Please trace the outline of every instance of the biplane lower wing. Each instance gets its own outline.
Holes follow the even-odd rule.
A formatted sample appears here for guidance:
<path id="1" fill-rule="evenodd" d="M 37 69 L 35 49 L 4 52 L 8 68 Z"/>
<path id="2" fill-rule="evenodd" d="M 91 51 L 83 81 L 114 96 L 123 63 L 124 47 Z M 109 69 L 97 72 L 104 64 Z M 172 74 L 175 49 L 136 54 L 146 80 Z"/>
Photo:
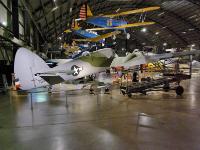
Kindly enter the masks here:
<path id="1" fill-rule="evenodd" d="M 74 39 L 74 41 L 78 41 L 81 42 L 79 41 L 92 42 L 97 42 L 102 40 L 106 38 L 113 37 L 111 36 L 117 35 L 121 33 L 121 31 L 113 31 L 115 32 L 111 32 L 103 35 L 98 36 L 94 38 L 80 39 Z"/>
<path id="2" fill-rule="evenodd" d="M 137 22 L 139 23 L 127 24 L 115 27 L 107 28 L 97 28 L 85 29 L 88 31 L 97 31 L 106 30 L 117 29 L 121 29 L 133 27 L 137 27 L 151 25 L 155 24 L 155 22 Z"/>

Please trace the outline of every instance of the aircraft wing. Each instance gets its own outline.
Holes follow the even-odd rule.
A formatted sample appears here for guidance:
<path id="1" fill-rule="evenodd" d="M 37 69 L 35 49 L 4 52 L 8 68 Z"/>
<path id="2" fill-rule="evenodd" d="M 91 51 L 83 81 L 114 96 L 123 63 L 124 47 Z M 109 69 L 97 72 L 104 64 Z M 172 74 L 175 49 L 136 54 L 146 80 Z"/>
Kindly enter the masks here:
<path id="1" fill-rule="evenodd" d="M 150 7 L 144 8 L 133 10 L 123 12 L 115 14 L 107 15 L 103 15 L 103 17 L 107 17 L 111 18 L 121 16 L 128 15 L 132 14 L 141 13 L 152 11 L 160 9 L 160 7 L 158 6 L 153 6 L 155 7 Z"/>
<path id="2" fill-rule="evenodd" d="M 137 22 L 139 23 L 127 24 L 120 26 L 108 28 L 97 28 L 85 29 L 88 31 L 97 31 L 104 30 L 117 29 L 121 29 L 133 27 L 145 26 L 155 24 L 155 22 Z"/>
<path id="3" fill-rule="evenodd" d="M 170 53 L 158 54 L 150 56 L 146 56 L 148 60 L 155 61 L 163 60 L 166 59 L 180 57 L 193 55 L 200 54 L 200 50 L 192 50 L 190 51 L 186 51 L 180 52 Z"/>
<path id="4" fill-rule="evenodd" d="M 116 57 L 113 61 L 111 65 L 111 67 L 116 67 L 120 66 L 129 67 L 135 66 L 143 64 L 146 64 L 159 61 L 160 60 L 164 60 L 166 59 L 180 57 L 193 55 L 198 54 L 200 54 L 200 50 L 191 50 L 193 51 L 188 51 L 172 53 L 157 54 L 150 56 L 143 55 L 141 54 L 139 55 L 135 55 L 134 52 L 130 54 L 125 57 Z"/>
<path id="5" fill-rule="evenodd" d="M 136 27 L 150 25 L 155 24 L 155 22 L 140 22 L 140 23 L 126 24 L 121 26 L 115 27 L 113 28 L 116 29 L 120 29 L 125 28 Z"/>
<path id="6" fill-rule="evenodd" d="M 94 38 L 80 39 L 74 39 L 74 41 L 79 41 L 92 42 L 97 42 L 103 39 L 108 38 L 121 33 L 121 31 L 113 31 L 115 32 L 111 32 L 103 35 L 98 36 Z"/>
<path id="7" fill-rule="evenodd" d="M 73 32 L 69 29 L 68 29 L 63 32 L 67 33 L 69 33 Z"/>

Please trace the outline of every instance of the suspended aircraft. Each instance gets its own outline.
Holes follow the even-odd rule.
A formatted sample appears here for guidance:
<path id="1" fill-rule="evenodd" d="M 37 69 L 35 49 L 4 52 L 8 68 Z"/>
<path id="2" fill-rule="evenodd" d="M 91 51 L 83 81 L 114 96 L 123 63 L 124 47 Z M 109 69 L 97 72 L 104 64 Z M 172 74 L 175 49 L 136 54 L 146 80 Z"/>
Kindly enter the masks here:
<path id="1" fill-rule="evenodd" d="M 115 31 L 101 35 L 100 35 L 95 32 L 83 30 L 80 26 L 79 28 L 78 22 L 74 19 L 72 23 L 72 28 L 70 29 L 65 30 L 64 32 L 67 33 L 73 32 L 75 34 L 80 36 L 84 38 L 85 39 L 74 39 L 74 41 L 83 42 L 101 42 L 101 43 L 105 41 L 103 39 L 118 35 L 118 34 L 122 33 L 119 31 Z"/>
<path id="2" fill-rule="evenodd" d="M 93 52 L 89 53 L 89 54 L 70 61 L 66 63 L 57 66 L 53 68 L 51 68 L 46 64 L 44 60 L 34 53 L 25 48 L 19 48 L 16 54 L 14 64 L 14 72 L 16 77 L 19 81 L 21 90 L 29 90 L 40 87 L 44 87 L 60 83 L 66 81 L 76 80 L 77 79 L 104 71 L 112 67 L 122 66 L 129 67 L 136 65 L 145 64 L 156 61 L 169 58 L 176 57 L 199 54 L 200 50 L 195 50 L 183 52 L 157 54 L 153 56 L 146 56 L 139 52 L 134 52 L 129 54 L 125 57 L 117 57 L 113 50 L 114 49 L 106 48 Z"/>
<path id="3" fill-rule="evenodd" d="M 133 27 L 145 26 L 155 24 L 155 22 L 144 22 L 146 15 L 146 14 L 143 16 L 141 15 L 139 22 L 129 24 L 128 22 L 124 20 L 114 19 L 113 18 L 122 16 L 134 14 L 139 13 L 144 13 L 160 9 L 160 7 L 158 6 L 143 8 L 134 10 L 126 11 L 118 13 L 108 15 L 104 15 L 102 14 L 98 16 L 93 16 L 93 14 L 90 8 L 87 4 L 85 4 L 81 7 L 80 11 L 80 15 L 79 13 L 80 20 L 83 20 L 90 24 L 92 24 L 96 26 L 98 26 L 98 28 L 85 29 L 87 30 L 85 31 L 95 31 L 102 30 L 119 29 L 117 30 Z"/>
<path id="4" fill-rule="evenodd" d="M 71 45 L 66 43 L 66 41 L 63 45 L 63 49 L 65 49 L 65 53 L 64 51 L 65 55 L 67 55 L 67 56 L 77 51 L 82 50 L 82 49 L 79 45 L 78 46 L 74 40 Z"/>

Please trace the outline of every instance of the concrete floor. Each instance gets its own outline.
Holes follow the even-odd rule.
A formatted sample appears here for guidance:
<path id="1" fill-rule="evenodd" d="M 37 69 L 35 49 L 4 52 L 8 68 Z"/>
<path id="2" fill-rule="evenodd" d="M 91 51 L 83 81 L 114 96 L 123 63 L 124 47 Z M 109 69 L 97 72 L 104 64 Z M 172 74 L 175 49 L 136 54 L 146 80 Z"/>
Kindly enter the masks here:
<path id="1" fill-rule="evenodd" d="M 200 77 L 195 77 L 189 81 L 184 81 L 185 92 L 182 97 L 176 97 L 174 90 L 168 93 L 160 92 L 156 92 L 150 93 L 146 96 L 142 95 L 136 95 L 131 98 L 121 96 L 118 90 L 113 91 L 112 100 L 109 95 L 101 95 L 101 103 L 97 106 L 96 96 L 79 93 L 79 95 L 68 97 L 69 108 L 65 108 L 65 98 L 64 93 L 53 93 L 55 94 L 39 93 L 33 95 L 34 104 L 32 112 L 30 108 L 30 98 L 25 94 L 18 95 L 16 92 L 11 92 L 11 95 L 0 95 L 0 150 L 76 150 L 87 150 L 91 149 L 98 150 L 134 150 L 181 150 L 200 150 L 200 123 L 199 119 L 200 115 Z"/>

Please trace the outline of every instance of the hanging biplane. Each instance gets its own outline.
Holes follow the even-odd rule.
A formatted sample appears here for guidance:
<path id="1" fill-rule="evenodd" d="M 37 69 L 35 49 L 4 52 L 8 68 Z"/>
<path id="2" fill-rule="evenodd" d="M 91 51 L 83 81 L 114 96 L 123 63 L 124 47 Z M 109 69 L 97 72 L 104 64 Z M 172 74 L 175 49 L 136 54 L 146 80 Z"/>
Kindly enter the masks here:
<path id="1" fill-rule="evenodd" d="M 134 14 L 141 13 L 141 14 L 152 11 L 160 9 L 160 7 L 158 6 L 144 8 L 133 10 L 117 13 L 109 15 L 105 15 L 93 16 L 93 14 L 91 11 L 90 7 L 86 4 L 85 4 L 81 7 L 80 11 L 80 15 L 79 13 L 80 20 L 83 20 L 90 24 L 92 24 L 96 26 L 98 26 L 98 28 L 86 29 L 88 31 L 108 30 L 111 29 L 123 29 L 133 27 L 145 26 L 155 24 L 155 22 L 144 22 L 146 15 L 145 13 L 143 17 L 141 16 L 139 22 L 128 24 L 128 22 L 124 20 L 113 19 L 113 18 L 122 16 Z"/>
<path id="2" fill-rule="evenodd" d="M 101 42 L 102 44 L 103 40 L 103 39 L 111 37 L 121 33 L 120 31 L 115 31 L 101 35 L 98 35 L 97 33 L 90 31 L 88 31 L 81 29 L 81 26 L 80 28 L 76 20 L 73 20 L 72 24 L 72 28 L 70 29 L 65 30 L 64 32 L 67 33 L 73 32 L 75 34 L 80 36 L 84 38 L 85 39 L 75 39 L 74 41 L 82 42 L 80 41 L 87 42 Z"/>

